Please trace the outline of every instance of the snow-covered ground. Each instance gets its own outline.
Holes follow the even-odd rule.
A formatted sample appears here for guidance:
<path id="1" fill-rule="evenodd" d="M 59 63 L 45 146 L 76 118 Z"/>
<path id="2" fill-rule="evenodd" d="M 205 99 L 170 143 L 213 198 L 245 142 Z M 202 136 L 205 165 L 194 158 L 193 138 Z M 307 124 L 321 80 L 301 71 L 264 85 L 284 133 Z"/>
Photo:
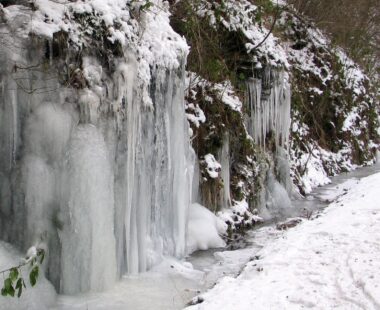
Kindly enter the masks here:
<path id="1" fill-rule="evenodd" d="M 306 308 L 321 309 L 380 309 L 380 206 L 378 202 L 380 183 L 380 172 L 364 179 L 347 181 L 323 197 L 329 200 L 340 196 L 314 220 L 305 220 L 294 228 L 284 231 L 277 231 L 273 228 L 263 228 L 274 237 L 270 242 L 266 241 L 262 248 L 246 266 L 237 278 L 228 276 L 223 278 L 209 291 L 199 296 L 203 302 L 188 308 L 189 310 L 202 309 L 302 309 Z"/>

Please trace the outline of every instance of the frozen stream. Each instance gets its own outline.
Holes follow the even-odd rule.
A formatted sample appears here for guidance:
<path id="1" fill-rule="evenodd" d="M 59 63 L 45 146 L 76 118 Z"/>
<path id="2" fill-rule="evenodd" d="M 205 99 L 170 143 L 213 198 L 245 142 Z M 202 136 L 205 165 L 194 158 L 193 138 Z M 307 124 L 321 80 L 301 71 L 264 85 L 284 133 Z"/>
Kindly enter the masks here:
<path id="1" fill-rule="evenodd" d="M 249 260 L 255 259 L 255 254 L 266 244 L 275 238 L 279 231 L 275 229 L 275 222 L 248 232 L 245 241 L 246 246 L 241 249 L 230 251 L 213 250 L 196 252 L 185 261 L 181 262 L 168 260 L 163 263 L 152 271 L 135 276 L 126 277 L 113 288 L 107 292 L 94 294 L 86 294 L 74 297 L 59 296 L 57 304 L 53 309 L 61 310 L 76 309 L 136 309 L 180 309 L 196 295 L 210 287 L 221 277 L 225 275 L 236 275 Z M 329 201 L 333 200 L 344 193 L 356 180 L 380 171 L 380 164 L 369 167 L 361 168 L 349 173 L 344 173 L 332 179 L 331 184 L 318 188 L 304 199 L 293 200 L 294 207 L 301 214 L 306 210 L 315 212 L 328 205 Z"/>

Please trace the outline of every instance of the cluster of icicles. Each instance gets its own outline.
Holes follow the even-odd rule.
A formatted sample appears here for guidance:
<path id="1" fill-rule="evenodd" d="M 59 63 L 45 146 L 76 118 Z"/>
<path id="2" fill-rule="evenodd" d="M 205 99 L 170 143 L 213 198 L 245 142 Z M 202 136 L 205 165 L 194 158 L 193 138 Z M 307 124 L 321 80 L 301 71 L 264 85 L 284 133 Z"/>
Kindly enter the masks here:
<path id="1" fill-rule="evenodd" d="M 276 146 L 284 146 L 288 145 L 290 122 L 290 104 L 291 100 L 290 91 L 290 86 L 286 78 L 284 70 L 276 70 L 268 66 L 263 71 L 263 76 L 260 78 L 250 78 L 247 82 L 248 93 L 247 100 L 247 105 L 249 113 L 248 124 L 248 130 L 250 134 L 254 139 L 255 143 L 265 148 L 267 141 L 268 134 L 272 132 L 274 140 Z"/>

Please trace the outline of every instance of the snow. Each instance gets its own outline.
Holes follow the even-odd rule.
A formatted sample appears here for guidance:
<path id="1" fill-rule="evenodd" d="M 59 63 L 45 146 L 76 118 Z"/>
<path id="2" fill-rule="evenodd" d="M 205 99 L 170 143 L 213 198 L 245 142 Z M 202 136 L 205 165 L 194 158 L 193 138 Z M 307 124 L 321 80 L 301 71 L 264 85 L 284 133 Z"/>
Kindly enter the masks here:
<path id="1" fill-rule="evenodd" d="M 252 225 L 263 222 L 265 220 L 256 214 L 259 212 L 255 209 L 252 213 L 246 200 L 241 201 L 234 201 L 234 204 L 230 208 L 226 208 L 218 212 L 217 216 L 226 223 L 230 223 L 232 229 L 234 229 L 236 224 L 241 224 L 242 222 L 251 224 Z"/>
<path id="2" fill-rule="evenodd" d="M 156 310 L 181 309 L 186 302 L 192 297 L 197 290 L 199 281 L 201 281 L 204 273 L 194 269 L 190 263 L 176 260 L 172 258 L 165 258 L 162 263 L 155 267 L 147 273 L 142 273 L 137 276 L 125 276 L 110 290 L 100 293 L 89 293 L 84 295 L 68 296 L 59 295 L 57 304 L 50 308 L 52 310 L 123 310 L 127 309 L 140 310 L 145 310 L 152 309 Z"/>
<path id="3" fill-rule="evenodd" d="M 198 104 L 187 104 L 186 109 L 189 112 L 193 112 L 191 113 L 186 113 L 186 116 L 189 122 L 193 123 L 197 128 L 199 127 L 201 123 L 205 123 L 206 119 L 205 115 L 203 111 L 199 106 Z"/>
<path id="4" fill-rule="evenodd" d="M 340 185 L 344 193 L 315 219 L 303 222 L 294 228 L 286 231 L 276 231 L 272 228 L 264 228 L 274 239 L 269 243 L 265 243 L 263 248 L 256 254 L 255 259 L 249 262 L 237 278 L 225 277 L 218 282 L 215 287 L 201 296 L 204 301 L 187 309 L 240 309 L 301 309 L 305 308 L 322 309 L 380 309 L 379 271 L 380 267 L 380 251 L 378 240 L 380 233 L 380 206 L 378 202 L 378 190 L 380 183 L 380 172 L 359 181 L 353 181 Z"/>
<path id="5" fill-rule="evenodd" d="M 365 95 L 367 91 L 364 85 L 368 78 L 364 73 L 354 61 L 348 57 L 344 50 L 340 48 L 335 48 L 335 52 L 340 62 L 344 69 L 342 70 L 343 72 L 347 87 L 348 88 L 353 90 L 355 96 L 358 96 L 362 94 Z"/>
<path id="6" fill-rule="evenodd" d="M 20 5 L 13 5 L 2 8 L 10 33 L 16 29 L 19 37 L 27 38 L 31 34 L 52 40 L 55 33 L 62 31 L 68 34 L 74 48 L 81 49 L 94 39 L 91 36 L 94 30 L 99 32 L 99 28 L 107 34 L 107 39 L 113 43 L 117 41 L 128 51 L 134 51 L 138 60 L 138 76 L 143 95 L 142 103 L 146 106 L 153 106 L 148 89 L 151 79 L 151 66 L 164 67 L 168 69 L 177 69 L 181 67 L 182 63 L 189 51 L 186 41 L 171 28 L 169 19 L 170 15 L 168 6 L 160 0 L 151 0 L 152 5 L 146 10 L 140 10 L 140 6 L 146 2 L 127 0 L 90 0 L 70 2 L 62 0 L 53 1 L 47 0 L 35 0 L 33 10 Z M 91 23 L 87 24 L 86 18 L 91 19 Z"/>
<path id="7" fill-rule="evenodd" d="M 355 136 L 360 136 L 361 132 L 361 126 L 358 128 L 356 125 L 361 119 L 359 112 L 359 107 L 354 107 L 346 117 L 346 119 L 345 119 L 342 127 L 342 131 L 349 132 L 350 132 Z"/>
<path id="8" fill-rule="evenodd" d="M 26 258 L 28 261 L 36 257 L 37 255 L 37 248 L 34 246 L 30 247 L 27 251 Z"/>
<path id="9" fill-rule="evenodd" d="M 192 100 L 196 100 L 197 90 L 198 86 L 202 90 L 202 94 L 204 98 L 204 100 L 211 104 L 214 102 L 214 98 L 213 98 L 207 94 L 212 94 L 223 103 L 230 107 L 234 111 L 241 112 L 243 104 L 241 99 L 237 96 L 235 92 L 231 82 L 227 80 L 223 82 L 219 83 L 213 83 L 206 80 L 202 78 L 193 72 L 187 72 L 186 78 L 186 82 L 188 94 L 187 96 Z M 201 123 L 205 121 L 202 116 L 203 113 L 197 105 L 195 106 L 188 103 L 187 108 L 191 113 L 195 109 L 196 116 L 198 113 L 200 118 Z M 193 117 L 190 116 L 190 121 L 193 121 Z M 199 114 L 199 109 L 201 113 Z"/>
<path id="10" fill-rule="evenodd" d="M 220 170 L 221 172 L 221 167 L 220 163 L 218 163 L 213 154 L 208 154 L 204 156 L 204 161 L 206 165 L 206 170 L 210 177 L 213 178 L 218 178 L 219 174 Z"/>
<path id="11" fill-rule="evenodd" d="M 305 193 L 310 193 L 313 188 L 324 185 L 329 184 L 331 180 L 324 169 L 323 164 L 319 156 L 318 150 L 314 150 L 309 154 L 303 154 L 300 160 L 304 162 L 305 169 L 302 178 L 302 183 Z"/>
<path id="12" fill-rule="evenodd" d="M 210 248 L 220 248 L 226 245 L 221 236 L 226 233 L 227 225 L 210 211 L 204 207 L 199 204 L 195 203 L 190 206 L 189 211 L 188 225 L 187 242 L 187 253 L 191 253 L 197 250 L 206 250 Z"/>
<path id="13" fill-rule="evenodd" d="M 244 0 L 229 0 L 220 4 L 214 1 L 201 0 L 196 6 L 197 14 L 201 17 L 207 17 L 210 25 L 215 27 L 217 23 L 221 24 L 229 31 L 240 32 L 244 35 L 248 42 L 245 46 L 247 54 L 256 53 L 261 59 L 260 61 L 255 60 L 255 66 L 260 67 L 262 60 L 266 63 L 274 67 L 289 67 L 286 54 L 278 39 L 271 32 L 268 36 L 269 30 L 265 27 L 256 21 L 256 14 L 259 14 L 257 6 L 253 5 L 250 1 Z"/>
<path id="14" fill-rule="evenodd" d="M 219 95 L 220 94 L 221 98 L 220 98 L 223 103 L 229 106 L 232 110 L 236 111 L 241 112 L 242 107 L 242 103 L 240 99 L 235 94 L 232 85 L 230 81 L 226 81 L 223 83 L 215 83 L 212 89 L 216 91 Z"/>

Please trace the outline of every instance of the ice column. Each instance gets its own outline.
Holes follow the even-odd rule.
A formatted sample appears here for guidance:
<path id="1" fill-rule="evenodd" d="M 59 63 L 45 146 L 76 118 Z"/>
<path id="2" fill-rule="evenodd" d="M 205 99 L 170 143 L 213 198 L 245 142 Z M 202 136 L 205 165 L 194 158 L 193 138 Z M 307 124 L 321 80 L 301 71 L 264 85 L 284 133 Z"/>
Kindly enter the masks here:
<path id="1" fill-rule="evenodd" d="M 119 149 L 118 170 L 119 183 L 116 189 L 117 202 L 116 220 L 117 252 L 119 273 L 135 273 L 144 271 L 156 263 L 165 255 L 171 255 L 179 257 L 184 255 L 187 211 L 191 198 L 191 189 L 194 166 L 194 155 L 189 143 L 188 130 L 188 125 L 184 116 L 184 69 L 168 70 L 164 68 L 156 68 L 152 74 L 150 93 L 153 103 L 153 107 L 147 107 L 142 104 L 140 94 L 135 93 L 135 97 L 126 100 L 126 111 L 127 118 L 124 124 L 125 128 Z"/>

